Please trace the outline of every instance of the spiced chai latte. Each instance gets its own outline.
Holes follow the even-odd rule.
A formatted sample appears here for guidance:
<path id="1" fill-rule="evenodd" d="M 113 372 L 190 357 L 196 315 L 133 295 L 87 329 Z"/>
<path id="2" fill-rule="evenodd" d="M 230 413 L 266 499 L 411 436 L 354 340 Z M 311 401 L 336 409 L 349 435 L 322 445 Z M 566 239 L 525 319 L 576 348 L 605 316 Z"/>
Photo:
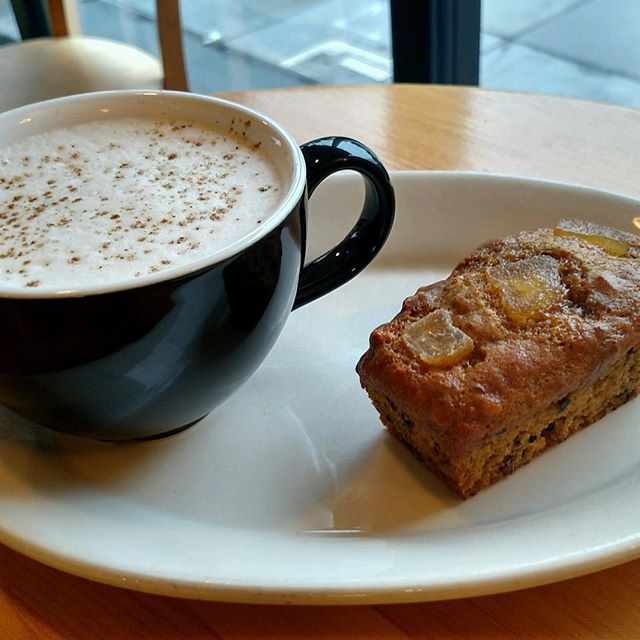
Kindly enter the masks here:
<path id="1" fill-rule="evenodd" d="M 270 216 L 282 197 L 282 181 L 275 164 L 251 135 L 251 120 L 239 121 L 224 130 L 188 121 L 169 121 L 132 117 L 93 121 L 42 133 L 0 150 L 0 286 L 12 288 L 67 288 L 123 281 L 192 262 L 224 248 L 250 234 Z"/>

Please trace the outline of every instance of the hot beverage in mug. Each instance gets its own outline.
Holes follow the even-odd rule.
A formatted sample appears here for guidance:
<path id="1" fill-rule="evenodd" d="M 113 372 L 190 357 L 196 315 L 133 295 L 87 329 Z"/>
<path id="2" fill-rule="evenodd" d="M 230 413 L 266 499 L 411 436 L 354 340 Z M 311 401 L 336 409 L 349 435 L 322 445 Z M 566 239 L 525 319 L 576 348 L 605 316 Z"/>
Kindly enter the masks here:
<path id="1" fill-rule="evenodd" d="M 298 146 L 278 124 L 248 108 L 218 99 L 182 93 L 118 91 L 81 95 L 44 102 L 0 114 L 0 402 L 43 425 L 80 436 L 110 440 L 148 438 L 172 433 L 198 421 L 233 393 L 254 372 L 274 344 L 291 310 L 319 298 L 356 275 L 374 258 L 386 240 L 394 217 L 394 194 L 386 172 L 371 150 L 351 138 L 329 137 Z M 305 265 L 307 198 L 328 175 L 347 168 L 363 175 L 366 191 L 364 205 L 350 233 L 331 250 Z"/>
<path id="2" fill-rule="evenodd" d="M 152 273 L 184 264 L 227 247 L 255 230 L 275 210 L 283 194 L 277 166 L 251 137 L 251 120 L 231 123 L 226 130 L 190 122 L 125 117 L 85 123 L 41 133 L 0 151 L 0 273 L 4 287 L 72 288 L 94 282 L 111 282 Z"/>

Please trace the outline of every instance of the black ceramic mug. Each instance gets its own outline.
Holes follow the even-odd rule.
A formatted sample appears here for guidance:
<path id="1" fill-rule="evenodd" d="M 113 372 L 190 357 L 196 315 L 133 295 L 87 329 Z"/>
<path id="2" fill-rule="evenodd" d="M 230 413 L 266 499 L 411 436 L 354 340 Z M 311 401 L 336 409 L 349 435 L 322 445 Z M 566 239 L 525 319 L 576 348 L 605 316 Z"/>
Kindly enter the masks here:
<path id="1" fill-rule="evenodd" d="M 283 179 L 281 200 L 256 231 L 202 258 L 156 273 L 109 284 L 99 282 L 55 291 L 5 286 L 0 275 L 0 402 L 46 427 L 77 435 L 110 441 L 155 437 L 178 431 L 201 419 L 242 385 L 258 367 L 278 337 L 291 310 L 328 293 L 356 275 L 373 259 L 387 238 L 394 217 L 394 193 L 385 169 L 371 151 L 355 140 L 341 137 L 322 138 L 299 147 L 276 122 L 243 106 L 208 97 L 169 92 L 104 92 L 52 100 L 0 114 L 0 149 L 41 132 L 107 117 L 143 116 L 167 120 L 188 120 L 222 127 L 240 120 L 251 125 L 251 130 L 278 168 Z M 366 188 L 364 208 L 351 231 L 339 245 L 305 266 L 307 198 L 324 178 L 346 168 L 362 174 Z"/>

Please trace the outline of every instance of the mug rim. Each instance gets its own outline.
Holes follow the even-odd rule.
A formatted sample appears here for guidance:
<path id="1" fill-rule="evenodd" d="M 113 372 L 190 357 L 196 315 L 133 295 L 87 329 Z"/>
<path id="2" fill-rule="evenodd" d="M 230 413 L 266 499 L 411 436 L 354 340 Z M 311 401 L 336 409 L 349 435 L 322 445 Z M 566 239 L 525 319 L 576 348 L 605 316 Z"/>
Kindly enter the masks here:
<path id="1" fill-rule="evenodd" d="M 289 187 L 275 209 L 265 217 L 264 223 L 241 238 L 200 258 L 154 273 L 120 279 L 104 284 L 80 285 L 76 287 L 44 287 L 35 289 L 3 286 L 0 280 L 0 299 L 25 299 L 38 300 L 81 297 L 128 291 L 157 284 L 166 283 L 192 275 L 217 265 L 239 254 L 263 238 L 280 225 L 294 209 L 304 193 L 306 185 L 306 171 L 304 158 L 300 147 L 286 130 L 272 118 L 247 106 L 222 98 L 200 94 L 165 90 L 114 90 L 77 94 L 46 100 L 16 108 L 0 114 L 0 130 L 5 127 L 15 127 L 36 117 L 45 117 L 49 114 L 56 114 L 56 108 L 64 109 L 66 105 L 86 103 L 87 107 L 101 101 L 107 100 L 145 97 L 144 100 L 166 99 L 170 101 L 209 104 L 234 111 L 259 121 L 274 132 L 287 146 L 292 163 L 289 176 L 291 180 Z"/>

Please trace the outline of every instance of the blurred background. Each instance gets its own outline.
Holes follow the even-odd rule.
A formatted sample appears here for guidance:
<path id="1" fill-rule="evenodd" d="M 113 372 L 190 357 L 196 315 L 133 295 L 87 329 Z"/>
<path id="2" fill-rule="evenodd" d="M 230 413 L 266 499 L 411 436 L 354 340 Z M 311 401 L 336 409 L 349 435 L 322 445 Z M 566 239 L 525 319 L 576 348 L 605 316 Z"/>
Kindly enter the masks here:
<path id="1" fill-rule="evenodd" d="M 390 9 L 389 0 L 181 0 L 184 45 L 191 91 L 206 92 L 312 84 L 390 82 L 393 76 Z M 482 0 L 480 27 L 480 86 L 578 97 L 640 108 L 640 0 Z M 83 33 L 129 42 L 158 55 L 154 0 L 77 0 Z M 21 39 L 9 0 L 0 0 L 0 44 Z"/>

